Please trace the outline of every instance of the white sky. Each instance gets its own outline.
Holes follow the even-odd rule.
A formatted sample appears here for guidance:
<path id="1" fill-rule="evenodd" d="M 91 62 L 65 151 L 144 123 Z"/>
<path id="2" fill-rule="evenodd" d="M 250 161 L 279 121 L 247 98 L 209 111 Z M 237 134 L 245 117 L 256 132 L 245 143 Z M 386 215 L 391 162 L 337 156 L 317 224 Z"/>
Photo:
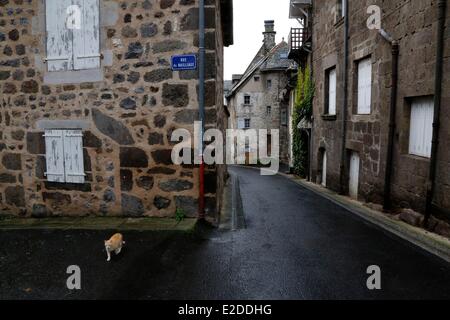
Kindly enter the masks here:
<path id="1" fill-rule="evenodd" d="M 286 43 L 291 27 L 298 27 L 298 21 L 289 19 L 289 8 L 290 0 L 233 0 L 234 12 L 234 45 L 225 49 L 225 80 L 231 80 L 232 74 L 239 74 L 243 73 L 262 45 L 264 26 L 264 20 L 275 20 L 275 31 L 277 32 L 276 39 L 278 44 L 284 36 Z"/>

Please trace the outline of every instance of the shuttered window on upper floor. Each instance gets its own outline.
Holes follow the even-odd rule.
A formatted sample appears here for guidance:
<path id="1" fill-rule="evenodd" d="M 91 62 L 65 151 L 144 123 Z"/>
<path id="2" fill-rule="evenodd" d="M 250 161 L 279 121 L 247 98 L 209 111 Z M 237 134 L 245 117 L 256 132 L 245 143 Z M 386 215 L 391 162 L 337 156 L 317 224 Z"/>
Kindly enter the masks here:
<path id="1" fill-rule="evenodd" d="M 367 115 L 371 113 L 372 86 L 372 61 L 370 57 L 358 62 L 358 72 L 357 95 L 357 113 L 363 115 Z"/>
<path id="2" fill-rule="evenodd" d="M 330 115 L 336 115 L 337 83 L 337 81 L 336 68 L 331 68 L 333 69 L 328 70 L 326 75 L 327 79 L 326 78 L 328 90 L 327 93 L 327 100 L 326 98 L 327 103 L 326 110 L 325 114 Z"/>
<path id="3" fill-rule="evenodd" d="M 100 68 L 100 41 L 99 18 L 99 0 L 45 0 L 46 8 L 46 41 L 47 53 L 46 60 L 48 67 L 48 71 L 70 71 L 77 70 L 96 69 Z"/>
<path id="4" fill-rule="evenodd" d="M 44 135 L 45 139 L 46 155 L 46 174 L 47 180 L 51 182 L 68 183 L 74 183 L 81 184 L 85 182 L 84 161 L 82 139 L 83 135 L 81 130 L 46 130 Z"/>
<path id="5" fill-rule="evenodd" d="M 409 147 L 409 154 L 424 157 L 430 158 L 431 156 L 432 139 L 433 129 L 434 107 L 434 101 L 432 97 L 423 97 L 419 98 L 415 98 L 411 104 L 410 126 Z"/>

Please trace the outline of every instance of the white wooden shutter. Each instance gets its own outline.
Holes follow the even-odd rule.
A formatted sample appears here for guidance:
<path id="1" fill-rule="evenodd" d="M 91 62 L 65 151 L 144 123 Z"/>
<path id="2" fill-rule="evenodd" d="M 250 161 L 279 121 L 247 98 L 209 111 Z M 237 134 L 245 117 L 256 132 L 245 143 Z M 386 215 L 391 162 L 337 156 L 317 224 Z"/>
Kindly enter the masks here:
<path id="1" fill-rule="evenodd" d="M 72 32 L 67 28 L 66 24 L 67 14 L 66 10 L 72 4 L 72 0 L 46 0 L 46 24 L 47 40 L 46 38 L 47 55 L 46 59 L 48 67 L 48 71 L 60 71 L 71 70 L 73 65 L 73 49 Z"/>
<path id="2" fill-rule="evenodd" d="M 241 118 L 239 118 L 238 121 L 238 129 L 244 129 L 245 127 L 245 119 Z"/>
<path id="3" fill-rule="evenodd" d="M 371 103 L 372 81 L 372 66 L 371 57 L 360 61 L 358 65 L 358 114 L 371 114 Z"/>
<path id="4" fill-rule="evenodd" d="M 413 100 L 411 107 L 410 139 L 409 150 L 409 154 L 425 157 L 431 157 L 434 111 L 434 102 L 432 98 L 421 98 Z"/>
<path id="5" fill-rule="evenodd" d="M 45 139 L 46 151 L 46 166 L 47 170 L 46 172 L 47 180 L 51 182 L 65 182 L 64 162 L 63 131 L 61 130 L 46 130 L 44 135 Z"/>
<path id="6" fill-rule="evenodd" d="M 100 68 L 100 61 L 99 18 L 99 0 L 73 0 L 74 4 L 79 6 L 82 12 L 81 19 L 81 28 L 73 30 L 74 37 L 73 41 L 74 53 L 74 70 L 95 69 Z"/>
<path id="7" fill-rule="evenodd" d="M 84 164 L 83 160 L 82 131 L 80 130 L 63 130 L 64 144 L 64 156 L 65 178 L 66 183 L 79 183 L 81 184 L 85 182 Z"/>
<path id="8" fill-rule="evenodd" d="M 327 153 L 325 150 L 323 154 L 322 165 L 322 186 L 327 187 Z"/>
<path id="9" fill-rule="evenodd" d="M 329 73 L 329 98 L 328 113 L 331 115 L 336 115 L 336 69 L 332 69 Z"/>

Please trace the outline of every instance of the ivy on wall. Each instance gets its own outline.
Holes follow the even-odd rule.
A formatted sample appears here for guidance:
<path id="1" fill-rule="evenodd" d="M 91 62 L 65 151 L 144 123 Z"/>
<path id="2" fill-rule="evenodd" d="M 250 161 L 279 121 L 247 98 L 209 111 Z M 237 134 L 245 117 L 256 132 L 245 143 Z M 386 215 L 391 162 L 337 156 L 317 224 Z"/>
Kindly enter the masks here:
<path id="1" fill-rule="evenodd" d="M 311 78 L 311 73 L 309 67 L 305 69 L 299 69 L 295 97 L 295 101 L 293 113 L 293 151 L 294 174 L 304 177 L 307 175 L 308 165 L 308 139 L 307 135 L 304 131 L 297 129 L 300 122 L 304 121 L 311 122 L 313 113 L 313 101 L 315 89 L 314 84 Z"/>

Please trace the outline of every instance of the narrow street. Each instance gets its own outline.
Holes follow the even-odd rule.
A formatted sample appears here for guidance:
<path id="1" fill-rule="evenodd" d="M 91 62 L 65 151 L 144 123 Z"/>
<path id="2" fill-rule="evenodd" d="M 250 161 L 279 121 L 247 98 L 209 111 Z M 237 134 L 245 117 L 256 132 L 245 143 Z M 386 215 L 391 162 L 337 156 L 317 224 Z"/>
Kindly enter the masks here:
<path id="1" fill-rule="evenodd" d="M 236 167 L 229 169 L 239 176 L 247 228 L 235 231 L 204 230 L 196 235 L 172 233 L 130 232 L 124 234 L 128 245 L 122 254 L 107 264 L 102 241 L 109 235 L 105 232 L 85 231 L 1 231 L 0 236 L 0 298 L 39 299 L 298 299 L 450 299 L 450 265 L 412 246 L 369 225 L 340 207 L 280 176 L 262 177 L 257 170 Z M 366 268 L 371 265 L 379 265 L 382 272 L 382 291 L 369 291 L 366 286 Z M 78 291 L 66 290 L 66 268 L 70 265 L 79 265 L 82 275 L 82 289 Z"/>

